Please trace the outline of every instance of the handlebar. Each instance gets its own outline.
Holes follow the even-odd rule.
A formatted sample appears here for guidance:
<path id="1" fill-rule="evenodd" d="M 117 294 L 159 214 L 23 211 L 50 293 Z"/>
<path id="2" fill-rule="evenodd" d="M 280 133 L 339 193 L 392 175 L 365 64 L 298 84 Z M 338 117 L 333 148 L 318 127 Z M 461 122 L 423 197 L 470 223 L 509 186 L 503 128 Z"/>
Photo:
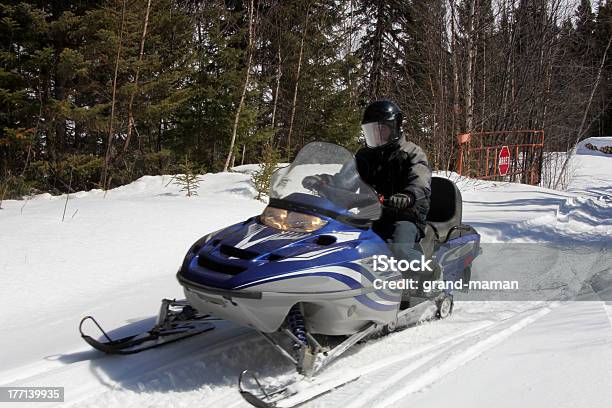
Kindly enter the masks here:
<path id="1" fill-rule="evenodd" d="M 378 198 L 379 202 L 384 206 L 388 206 L 389 200 L 384 197 L 384 195 L 380 194 L 379 193 Z"/>

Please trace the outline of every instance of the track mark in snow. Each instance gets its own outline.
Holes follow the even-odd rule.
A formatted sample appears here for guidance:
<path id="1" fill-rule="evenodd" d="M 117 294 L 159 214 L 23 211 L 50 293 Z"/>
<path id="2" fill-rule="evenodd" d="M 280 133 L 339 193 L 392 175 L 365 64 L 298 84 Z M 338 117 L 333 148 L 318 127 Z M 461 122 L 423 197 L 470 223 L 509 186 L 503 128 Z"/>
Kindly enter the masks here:
<path id="1" fill-rule="evenodd" d="M 355 386 L 345 387 L 334 392 L 330 400 L 324 400 L 319 406 L 345 406 L 345 408 L 354 408 L 374 406 L 382 406 L 379 401 L 381 395 L 390 394 L 389 398 L 395 395 L 393 390 L 401 383 L 400 389 L 404 390 L 409 387 L 409 393 L 417 391 L 428 385 L 474 358 L 514 333 L 547 314 L 559 304 L 555 303 L 538 309 L 525 318 L 525 314 L 534 309 L 529 309 L 498 321 L 481 324 L 473 328 L 439 340 L 429 345 L 385 359 L 365 367 L 355 367 L 352 374 L 343 379 L 363 377 Z M 355 401 L 355 387 L 359 388 L 359 399 Z M 338 376 L 337 372 L 324 373 L 330 376 Z M 406 377 L 416 376 L 412 383 Z M 402 394 L 396 398 L 400 399 L 406 394 Z M 441 371 L 436 367 L 445 367 Z M 401 364 L 409 361 L 408 365 Z"/>
<path id="2" fill-rule="evenodd" d="M 151 350 L 130 356 L 106 356 L 65 365 L 40 373 L 19 381 L 16 385 L 40 384 L 61 385 L 71 384 L 66 389 L 66 402 L 60 406 L 106 406 L 110 405 L 127 406 L 141 406 L 143 400 L 149 400 L 149 406 L 160 405 L 159 401 L 170 401 L 167 397 L 181 398 L 185 390 L 193 389 L 195 396 L 211 391 L 208 383 L 211 371 L 215 371 L 225 358 L 227 351 L 245 347 L 259 340 L 253 331 L 235 326 L 223 326 L 209 334 L 210 338 L 206 339 L 206 334 L 155 350 Z M 81 383 L 73 381 L 77 378 L 84 378 L 92 374 L 98 380 Z M 226 387 L 231 390 L 230 381 L 228 377 Z M 222 381 L 216 386 L 223 387 Z"/>
<path id="3" fill-rule="evenodd" d="M 610 322 L 611 328 L 612 326 L 612 302 L 606 302 L 602 304 Z"/>
<path id="4" fill-rule="evenodd" d="M 608 196 L 592 197 L 579 196 L 567 198 L 557 209 L 554 214 L 549 214 L 529 219 L 509 226 L 509 230 L 504 233 L 505 239 L 522 240 L 530 240 L 529 235 L 530 231 L 537 231 L 536 240 L 540 240 L 544 234 L 552 242 L 565 239 L 581 241 L 602 240 L 612 237 L 612 219 L 609 215 L 612 211 L 612 197 Z"/>
<path id="5" fill-rule="evenodd" d="M 402 387 L 396 387 L 397 390 L 389 395 L 381 402 L 376 405 L 380 407 L 386 407 L 395 403 L 409 394 L 416 392 L 430 385 L 444 376 L 479 356 L 491 348 L 500 343 L 510 336 L 551 312 L 558 304 L 544 308 L 522 319 L 508 327 L 487 336 L 483 339 L 469 345 L 461 351 L 456 353 L 449 347 L 445 352 L 449 352 L 450 356 L 441 362 L 437 359 L 427 371 L 418 375 L 418 377 L 408 383 L 401 381 L 411 374 L 413 370 L 404 369 L 397 372 L 394 376 L 390 378 L 385 388 L 387 389 L 397 383 L 401 383 Z"/>

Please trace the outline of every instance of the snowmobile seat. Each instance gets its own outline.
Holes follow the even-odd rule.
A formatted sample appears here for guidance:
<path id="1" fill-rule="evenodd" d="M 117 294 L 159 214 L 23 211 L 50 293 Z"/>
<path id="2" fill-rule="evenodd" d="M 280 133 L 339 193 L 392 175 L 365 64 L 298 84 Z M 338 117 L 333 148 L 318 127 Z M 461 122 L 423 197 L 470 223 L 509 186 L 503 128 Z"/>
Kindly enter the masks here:
<path id="1" fill-rule="evenodd" d="M 427 259 L 431 258 L 433 254 L 435 249 L 436 235 L 435 231 L 431 225 L 426 224 L 421 234 L 421 238 L 419 241 L 420 251 L 425 255 Z"/>
<path id="2" fill-rule="evenodd" d="M 427 224 L 431 226 L 435 232 L 436 241 L 440 243 L 446 242 L 449 237 L 449 233 L 455 230 L 461 225 L 462 215 L 462 199 L 461 194 L 455 184 L 451 180 L 440 177 L 432 177 L 431 182 L 431 188 L 430 209 L 427 218 Z"/>

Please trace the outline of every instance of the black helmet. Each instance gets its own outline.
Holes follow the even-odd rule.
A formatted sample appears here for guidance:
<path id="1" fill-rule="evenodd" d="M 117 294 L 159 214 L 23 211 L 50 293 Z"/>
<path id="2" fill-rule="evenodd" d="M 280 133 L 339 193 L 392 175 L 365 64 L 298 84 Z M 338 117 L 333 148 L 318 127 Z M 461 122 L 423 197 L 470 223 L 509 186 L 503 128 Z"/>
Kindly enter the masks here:
<path id="1" fill-rule="evenodd" d="M 387 145 L 392 143 L 396 143 L 401 137 L 401 127 L 403 115 L 399 107 L 393 102 L 386 100 L 379 100 L 369 104 L 365 110 L 362 122 L 362 128 L 366 143 L 367 148 L 375 148 Z"/>

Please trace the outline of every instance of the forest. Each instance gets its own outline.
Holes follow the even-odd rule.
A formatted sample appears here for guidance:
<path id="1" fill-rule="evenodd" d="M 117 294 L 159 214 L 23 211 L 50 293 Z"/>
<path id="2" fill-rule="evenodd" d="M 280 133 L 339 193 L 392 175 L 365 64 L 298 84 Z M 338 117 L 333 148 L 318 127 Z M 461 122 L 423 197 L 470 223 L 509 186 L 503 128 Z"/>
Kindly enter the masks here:
<path id="1" fill-rule="evenodd" d="M 405 112 L 404 135 L 424 148 L 434 169 L 453 170 L 457 159 L 457 135 L 466 132 L 524 129 L 545 130 L 545 152 L 566 151 L 586 136 L 612 135 L 612 5 L 611 1 L 567 0 L 201 0 L 75 0 L 71 1 L 0 1 L 0 200 L 43 192 L 54 194 L 123 185 L 144 175 L 226 171 L 239 164 L 291 161 L 302 145 L 314 140 L 336 142 L 354 151 L 360 146 L 360 121 L 363 108 L 374 99 L 391 99 Z"/>

